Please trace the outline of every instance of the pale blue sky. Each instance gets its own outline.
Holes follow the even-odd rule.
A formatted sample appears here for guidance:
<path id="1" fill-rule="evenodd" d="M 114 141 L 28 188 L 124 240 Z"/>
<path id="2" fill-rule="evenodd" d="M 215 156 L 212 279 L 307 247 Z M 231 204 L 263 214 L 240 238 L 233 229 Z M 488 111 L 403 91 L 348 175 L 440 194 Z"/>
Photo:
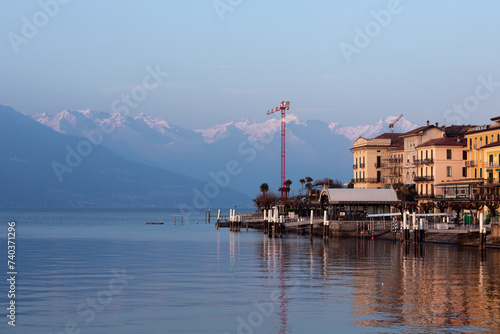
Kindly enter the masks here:
<path id="1" fill-rule="evenodd" d="M 392 1 L 359 1 L 217 0 L 221 3 L 234 3 L 233 10 L 225 12 L 222 21 L 211 0 L 143 1 L 117 1 L 73 0 L 60 6 L 56 14 L 43 24 L 44 14 L 37 15 L 42 23 L 38 32 L 24 44 L 19 44 L 17 54 L 9 40 L 14 34 L 23 37 L 23 16 L 30 21 L 42 10 L 39 1 L 16 1 L 0 0 L 0 77 L 0 104 L 8 105 L 24 113 L 55 113 L 65 109 L 93 109 L 110 113 L 113 101 L 143 82 L 147 66 L 158 67 L 170 74 L 161 86 L 153 90 L 131 112 L 132 116 L 140 112 L 163 117 L 175 124 L 188 128 L 200 128 L 244 117 L 264 122 L 266 111 L 285 99 L 291 101 L 291 111 L 303 119 L 317 119 L 349 125 L 372 123 L 385 116 L 403 114 L 411 121 L 422 124 L 427 120 L 442 122 L 446 110 L 474 95 L 481 76 L 500 82 L 500 35 L 500 1 L 401 0 L 386 27 L 377 23 L 371 13 L 389 9 Z M 491 117 L 499 115 L 500 89 L 498 85 L 472 112 L 462 113 L 452 112 L 447 115 L 466 123 L 487 123 Z M 361 47 L 348 64 L 341 50 L 341 43 L 355 44 L 356 28 L 372 27 L 376 29 L 369 45 Z M 48 4 L 57 0 L 41 0 Z"/>

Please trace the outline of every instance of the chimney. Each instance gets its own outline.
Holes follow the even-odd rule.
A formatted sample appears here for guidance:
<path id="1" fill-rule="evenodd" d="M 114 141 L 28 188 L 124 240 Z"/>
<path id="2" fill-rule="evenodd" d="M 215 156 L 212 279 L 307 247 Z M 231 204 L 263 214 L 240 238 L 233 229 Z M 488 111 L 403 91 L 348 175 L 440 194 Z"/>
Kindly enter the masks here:
<path id="1" fill-rule="evenodd" d="M 429 120 L 427 120 L 427 126 L 431 125 L 430 124 Z"/>
<path id="2" fill-rule="evenodd" d="M 437 121 L 435 124 L 436 127 L 439 127 L 439 123 Z"/>

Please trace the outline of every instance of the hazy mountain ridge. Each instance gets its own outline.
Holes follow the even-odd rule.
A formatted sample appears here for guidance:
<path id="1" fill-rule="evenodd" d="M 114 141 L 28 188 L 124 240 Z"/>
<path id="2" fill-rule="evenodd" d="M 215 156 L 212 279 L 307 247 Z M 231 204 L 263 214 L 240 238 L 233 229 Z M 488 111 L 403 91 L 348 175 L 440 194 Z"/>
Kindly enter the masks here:
<path id="1" fill-rule="evenodd" d="M 35 120 L 60 132 L 84 137 L 83 131 L 101 126 L 105 124 L 114 130 L 104 137 L 103 145 L 119 155 L 131 160 L 159 167 L 202 180 L 211 181 L 211 174 L 223 171 L 229 161 L 237 161 L 243 168 L 242 174 L 232 178 L 230 186 L 251 196 L 258 192 L 259 185 L 263 182 L 268 182 L 274 191 L 279 187 L 280 163 L 280 133 L 281 121 L 279 116 L 260 122 L 244 119 L 220 124 L 204 129 L 185 129 L 174 125 L 163 118 L 140 114 L 134 117 L 117 114 L 102 113 L 90 110 L 81 111 L 63 111 L 54 115 L 41 114 L 32 116 Z M 389 131 L 388 124 L 397 117 L 393 116 L 382 119 L 373 125 L 361 125 L 353 127 L 319 121 L 301 121 L 297 115 L 289 114 L 286 119 L 287 127 L 287 178 L 291 178 L 297 188 L 298 179 L 308 176 L 315 178 L 329 177 L 348 182 L 352 176 L 352 156 L 349 150 L 354 140 L 360 136 L 371 137 Z M 417 126 L 403 118 L 395 126 L 395 132 L 405 132 Z"/>
<path id="2" fill-rule="evenodd" d="M 5 208 L 22 207 L 28 208 L 35 207 L 61 208 L 70 207 L 121 207 L 125 208 L 156 207 L 170 208 L 182 205 L 184 208 L 225 207 L 233 205 L 250 206 L 252 201 L 247 196 L 222 186 L 217 189 L 217 196 L 203 195 L 207 183 L 176 173 L 130 161 L 118 156 L 102 145 L 93 145 L 79 137 L 59 133 L 8 107 L 0 106 L 0 172 L 3 191 L 0 195 L 0 206 Z M 77 116 L 70 113 L 63 113 L 57 123 L 67 131 L 78 127 Z"/>

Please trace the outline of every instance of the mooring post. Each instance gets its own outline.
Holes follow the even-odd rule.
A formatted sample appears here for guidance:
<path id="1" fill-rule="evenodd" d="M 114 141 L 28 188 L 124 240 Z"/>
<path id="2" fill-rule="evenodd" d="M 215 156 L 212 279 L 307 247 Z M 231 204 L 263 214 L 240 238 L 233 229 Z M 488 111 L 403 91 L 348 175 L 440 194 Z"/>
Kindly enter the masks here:
<path id="1" fill-rule="evenodd" d="M 327 219 L 327 212 L 325 209 L 324 214 L 324 238 L 328 239 L 329 233 L 329 221 Z"/>
<path id="2" fill-rule="evenodd" d="M 218 210 L 217 223 L 220 223 L 220 214 L 221 210 L 219 208 Z"/>
<path id="3" fill-rule="evenodd" d="M 210 225 L 210 216 L 211 214 L 210 209 L 208 209 L 208 222 Z"/>
<path id="4" fill-rule="evenodd" d="M 480 220 L 479 225 L 479 238 L 480 236 L 479 243 L 479 250 L 484 251 L 486 247 L 486 229 L 484 225 L 484 213 L 485 212 L 481 211 L 479 217 Z"/>
<path id="5" fill-rule="evenodd" d="M 311 210 L 310 223 L 310 238 L 312 241 L 313 233 L 313 220 L 314 212 L 315 211 Z"/>

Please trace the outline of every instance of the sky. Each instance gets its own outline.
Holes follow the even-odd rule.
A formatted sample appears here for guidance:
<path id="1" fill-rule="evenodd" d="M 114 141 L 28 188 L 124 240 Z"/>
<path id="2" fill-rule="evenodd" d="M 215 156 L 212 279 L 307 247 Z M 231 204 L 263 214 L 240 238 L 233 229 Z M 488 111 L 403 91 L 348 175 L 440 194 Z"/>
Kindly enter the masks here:
<path id="1" fill-rule="evenodd" d="M 0 0 L 0 102 L 26 114 L 45 112 L 52 114 L 65 110 L 92 109 L 105 112 L 123 111 L 133 116 L 140 113 L 163 117 L 169 122 L 190 129 L 205 128 L 218 124 L 244 118 L 259 121 L 267 120 L 266 111 L 277 106 L 283 99 L 291 102 L 291 111 L 303 120 L 316 119 L 348 126 L 373 123 L 388 116 L 402 114 L 414 123 L 424 124 L 426 120 L 459 124 L 488 124 L 490 118 L 499 115 L 500 85 L 499 1 L 423 0 L 380 1 L 322 0 L 308 2 L 285 0 L 187 0 L 129 1 L 66 0 L 16 1 Z"/>

